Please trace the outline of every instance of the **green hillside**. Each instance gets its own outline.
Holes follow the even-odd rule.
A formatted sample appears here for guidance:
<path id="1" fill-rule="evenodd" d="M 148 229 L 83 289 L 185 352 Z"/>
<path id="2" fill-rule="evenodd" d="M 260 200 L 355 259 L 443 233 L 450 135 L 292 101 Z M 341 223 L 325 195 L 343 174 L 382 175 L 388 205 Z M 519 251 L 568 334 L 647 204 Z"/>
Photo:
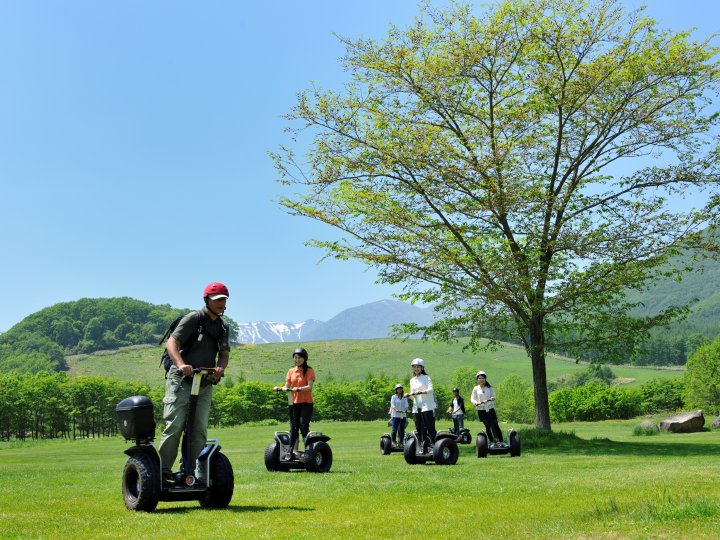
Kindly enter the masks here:
<path id="1" fill-rule="evenodd" d="M 422 357 L 426 362 L 426 370 L 436 384 L 448 386 L 455 371 L 462 367 L 486 371 L 492 385 L 500 382 L 513 372 L 532 384 L 530 363 L 523 349 L 510 344 L 498 350 L 474 353 L 462 349 L 466 341 L 448 344 L 438 344 L 416 340 L 374 339 L 370 340 L 340 340 L 311 342 L 304 344 L 310 353 L 309 364 L 316 369 L 320 385 L 324 380 L 361 380 L 367 376 L 384 374 L 403 382 L 407 381 L 411 374 L 409 364 L 414 357 Z M 69 374 L 108 377 L 140 381 L 151 385 L 164 383 L 164 371 L 158 366 L 162 348 L 145 346 L 125 348 L 117 351 L 67 357 Z M 241 379 L 279 384 L 283 382 L 286 371 L 292 365 L 291 354 L 296 345 L 291 343 L 256 345 L 240 345 L 232 349 L 227 375 L 236 381 Z M 613 372 L 626 383 L 638 385 L 656 377 L 676 377 L 684 372 L 677 369 L 658 369 L 630 366 L 612 366 Z M 560 356 L 548 355 L 547 370 L 549 380 L 583 370 L 585 366 Z"/>

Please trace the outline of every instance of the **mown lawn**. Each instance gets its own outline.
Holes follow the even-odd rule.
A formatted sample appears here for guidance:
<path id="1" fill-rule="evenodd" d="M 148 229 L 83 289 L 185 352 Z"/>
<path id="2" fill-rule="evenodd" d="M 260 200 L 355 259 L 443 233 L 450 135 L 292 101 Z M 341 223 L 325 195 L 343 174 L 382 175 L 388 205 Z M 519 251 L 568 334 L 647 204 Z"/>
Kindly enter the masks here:
<path id="1" fill-rule="evenodd" d="M 151 515 L 125 510 L 119 484 L 127 445 L 121 438 L 0 445 L 0 537 L 5 538 L 377 538 L 716 538 L 720 527 L 720 430 L 682 435 L 632 436 L 637 421 L 555 424 L 552 445 L 533 448 L 524 445 L 522 457 L 494 456 L 478 460 L 471 445 L 463 445 L 457 466 L 407 465 L 400 454 L 380 456 L 378 438 L 387 428 L 383 421 L 363 423 L 316 423 L 312 426 L 330 435 L 335 460 L 331 472 L 322 476 L 305 472 L 271 473 L 265 470 L 262 455 L 275 430 L 285 426 L 247 426 L 215 430 L 211 435 L 219 437 L 235 471 L 236 490 L 229 509 L 217 511 L 202 510 L 196 502 L 161 503 Z M 474 434 L 480 426 L 472 420 L 469 424 Z M 530 441 L 533 435 L 526 433 L 523 440 Z"/>

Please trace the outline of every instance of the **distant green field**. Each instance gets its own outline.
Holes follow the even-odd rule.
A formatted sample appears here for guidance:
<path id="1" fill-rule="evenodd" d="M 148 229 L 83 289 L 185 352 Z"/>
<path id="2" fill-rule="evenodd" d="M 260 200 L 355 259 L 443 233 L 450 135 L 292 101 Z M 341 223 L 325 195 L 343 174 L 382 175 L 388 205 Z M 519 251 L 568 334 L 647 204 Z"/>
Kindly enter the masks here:
<path id="1" fill-rule="evenodd" d="M 210 435 L 219 438 L 235 472 L 235 494 L 227 510 L 204 510 L 195 502 L 160 503 L 153 514 L 126 511 L 121 494 L 121 477 L 128 444 L 119 438 L 0 444 L 0 539 L 168 539 L 187 538 L 230 539 L 281 538 L 308 539 L 424 538 L 558 539 L 573 538 L 603 539 L 668 538 L 716 539 L 720 528 L 720 430 L 695 433 L 634 437 L 631 432 L 638 421 L 554 424 L 557 439 L 552 446 L 529 448 L 524 445 L 521 457 L 495 456 L 478 460 L 471 445 L 462 445 L 457 466 L 407 465 L 401 454 L 379 455 L 379 436 L 388 428 L 384 422 L 314 423 L 313 427 L 329 435 L 335 463 L 329 473 L 320 475 L 305 472 L 269 473 L 263 465 L 263 452 L 277 426 L 245 426 L 212 430 Z M 477 420 L 468 422 L 474 434 L 478 428 Z"/>
<path id="2" fill-rule="evenodd" d="M 523 349 L 513 345 L 507 345 L 495 351 L 472 352 L 463 348 L 466 342 L 443 344 L 414 340 L 372 339 L 368 340 L 344 340 L 309 342 L 305 344 L 310 354 L 309 364 L 316 369 L 319 383 L 330 378 L 352 380 L 360 380 L 367 376 L 384 374 L 400 381 L 406 381 L 411 375 L 409 364 L 414 357 L 422 357 L 426 362 L 426 370 L 436 384 L 447 385 L 455 371 L 462 366 L 487 371 L 489 380 L 494 384 L 501 382 L 507 375 L 514 373 L 532 383 L 531 365 Z M 67 358 L 71 376 L 86 375 L 163 383 L 163 373 L 158 364 L 162 348 L 149 347 L 131 347 L 120 350 Z M 243 345 L 233 348 L 227 375 L 236 380 L 241 378 L 282 384 L 284 375 L 291 364 L 291 353 L 298 344 L 290 343 Z M 682 374 L 683 370 L 625 366 L 611 366 L 616 376 L 629 384 L 638 385 L 656 377 L 675 377 Z M 547 355 L 547 374 L 549 380 L 584 369 L 584 365 L 556 355 Z"/>

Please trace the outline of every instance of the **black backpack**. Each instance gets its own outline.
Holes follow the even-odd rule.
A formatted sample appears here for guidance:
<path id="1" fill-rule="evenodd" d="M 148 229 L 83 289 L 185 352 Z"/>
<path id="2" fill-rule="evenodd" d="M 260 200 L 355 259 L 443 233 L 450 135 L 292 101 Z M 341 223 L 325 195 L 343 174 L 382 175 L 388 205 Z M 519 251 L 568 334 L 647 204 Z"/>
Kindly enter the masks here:
<path id="1" fill-rule="evenodd" d="M 193 312 L 198 320 L 198 325 L 196 331 L 190 340 L 186 343 L 180 344 L 180 350 L 184 353 L 191 349 L 193 344 L 197 342 L 203 333 L 203 323 L 205 316 L 204 310 L 198 310 Z M 172 321 L 159 342 L 160 346 L 172 333 L 186 314 L 178 316 Z M 160 365 L 163 365 L 166 374 L 173 364 L 166 347 L 161 358 Z M 223 318 L 219 317 L 222 329 L 221 332 L 220 341 L 225 336 L 227 329 Z"/>

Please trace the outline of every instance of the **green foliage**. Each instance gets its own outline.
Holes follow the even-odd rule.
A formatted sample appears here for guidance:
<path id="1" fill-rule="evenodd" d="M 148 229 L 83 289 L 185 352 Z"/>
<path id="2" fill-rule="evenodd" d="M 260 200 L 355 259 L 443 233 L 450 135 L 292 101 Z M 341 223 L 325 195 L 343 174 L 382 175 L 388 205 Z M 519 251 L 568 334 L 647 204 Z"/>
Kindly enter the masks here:
<path id="1" fill-rule="evenodd" d="M 685 384 L 684 378 L 677 378 L 673 380 L 658 378 L 645 382 L 640 388 L 642 399 L 642 412 L 645 414 L 653 414 L 659 412 L 673 412 L 682 408 L 684 404 L 683 399 L 683 395 Z"/>
<path id="2" fill-rule="evenodd" d="M 604 384 L 611 384 L 616 377 L 612 369 L 607 366 L 592 363 L 586 368 L 566 376 L 555 379 L 548 384 L 549 391 L 564 387 L 573 387 L 582 386 L 591 382 L 596 382 Z"/>
<path id="3" fill-rule="evenodd" d="M 646 426 L 638 425 L 633 430 L 633 436 L 650 436 L 659 435 L 659 429 L 655 426 Z"/>
<path id="4" fill-rule="evenodd" d="M 699 347 L 687 363 L 687 369 L 684 399 L 689 407 L 700 409 L 715 415 L 720 414 L 720 336 L 711 343 Z"/>
<path id="5" fill-rule="evenodd" d="M 156 343 L 173 319 L 178 315 L 190 311 L 174 309 L 166 305 L 156 305 L 124 297 L 105 299 L 92 299 L 86 298 L 73 302 L 60 303 L 32 314 L 0 336 L 0 370 L 33 373 L 41 370 L 66 371 L 68 367 L 64 356 L 80 353 L 88 353 L 132 345 Z M 231 340 L 236 334 L 237 324 L 228 319 Z"/>
<path id="6" fill-rule="evenodd" d="M 596 382 L 591 382 L 586 385 L 577 387 L 565 387 L 551 393 L 549 398 L 551 414 L 554 421 L 592 421 L 612 419 L 626 419 L 642 414 L 642 394 L 638 389 L 616 386 L 610 386 Z"/>
<path id="7" fill-rule="evenodd" d="M 462 397 L 467 400 L 469 406 L 469 397 L 475 385 L 477 369 L 467 366 L 461 366 L 454 371 L 450 380 L 451 387 L 457 387 Z"/>
<path id="8" fill-rule="evenodd" d="M 42 371 L 34 374 L 9 373 L 0 375 L 0 440 L 19 439 L 83 438 L 116 435 L 118 431 L 115 407 L 119 401 L 131 395 L 148 394 L 149 389 L 143 384 L 92 377 L 69 378 L 65 373 L 51 373 Z"/>
<path id="9" fill-rule="evenodd" d="M 509 374 L 496 388 L 496 393 L 498 401 L 498 415 L 500 419 L 515 423 L 532 424 L 534 417 L 534 412 L 533 391 L 532 386 L 519 376 L 514 374 Z"/>
<path id="10" fill-rule="evenodd" d="M 669 268 L 663 265 L 683 248 L 696 248 L 691 259 L 718 248 L 701 232 L 716 215 L 712 197 L 697 197 L 697 190 L 715 192 L 719 157 L 710 141 L 719 120 L 708 97 L 718 85 L 717 51 L 709 42 L 692 40 L 689 33 L 663 31 L 639 12 L 613 2 L 507 0 L 477 8 L 455 3 L 440 9 L 424 3 L 417 21 L 404 29 L 394 27 L 382 40 L 345 38 L 344 62 L 352 81 L 337 92 L 315 86 L 301 93 L 288 118 L 298 124 L 294 137 L 309 136 L 308 153 L 299 160 L 287 146 L 274 156 L 281 181 L 294 187 L 292 197 L 280 201 L 293 214 L 317 220 L 341 231 L 343 238 L 310 242 L 337 259 L 357 259 L 376 268 L 382 282 L 403 285 L 406 299 L 435 303 L 438 320 L 424 329 L 410 324 L 405 330 L 447 340 L 465 331 L 474 346 L 487 336 L 513 336 L 533 360 L 537 427 L 550 428 L 544 361 L 546 352 L 558 346 L 578 357 L 590 352 L 609 361 L 620 360 L 649 338 L 649 331 L 688 315 L 687 302 L 664 306 L 654 313 L 637 314 L 638 303 L 627 297 L 628 290 L 645 290 L 662 272 L 679 280 L 693 262 Z M 612 167 L 667 148 L 672 156 L 620 177 L 612 174 Z M 672 202 L 685 195 L 698 203 L 680 208 Z"/>

